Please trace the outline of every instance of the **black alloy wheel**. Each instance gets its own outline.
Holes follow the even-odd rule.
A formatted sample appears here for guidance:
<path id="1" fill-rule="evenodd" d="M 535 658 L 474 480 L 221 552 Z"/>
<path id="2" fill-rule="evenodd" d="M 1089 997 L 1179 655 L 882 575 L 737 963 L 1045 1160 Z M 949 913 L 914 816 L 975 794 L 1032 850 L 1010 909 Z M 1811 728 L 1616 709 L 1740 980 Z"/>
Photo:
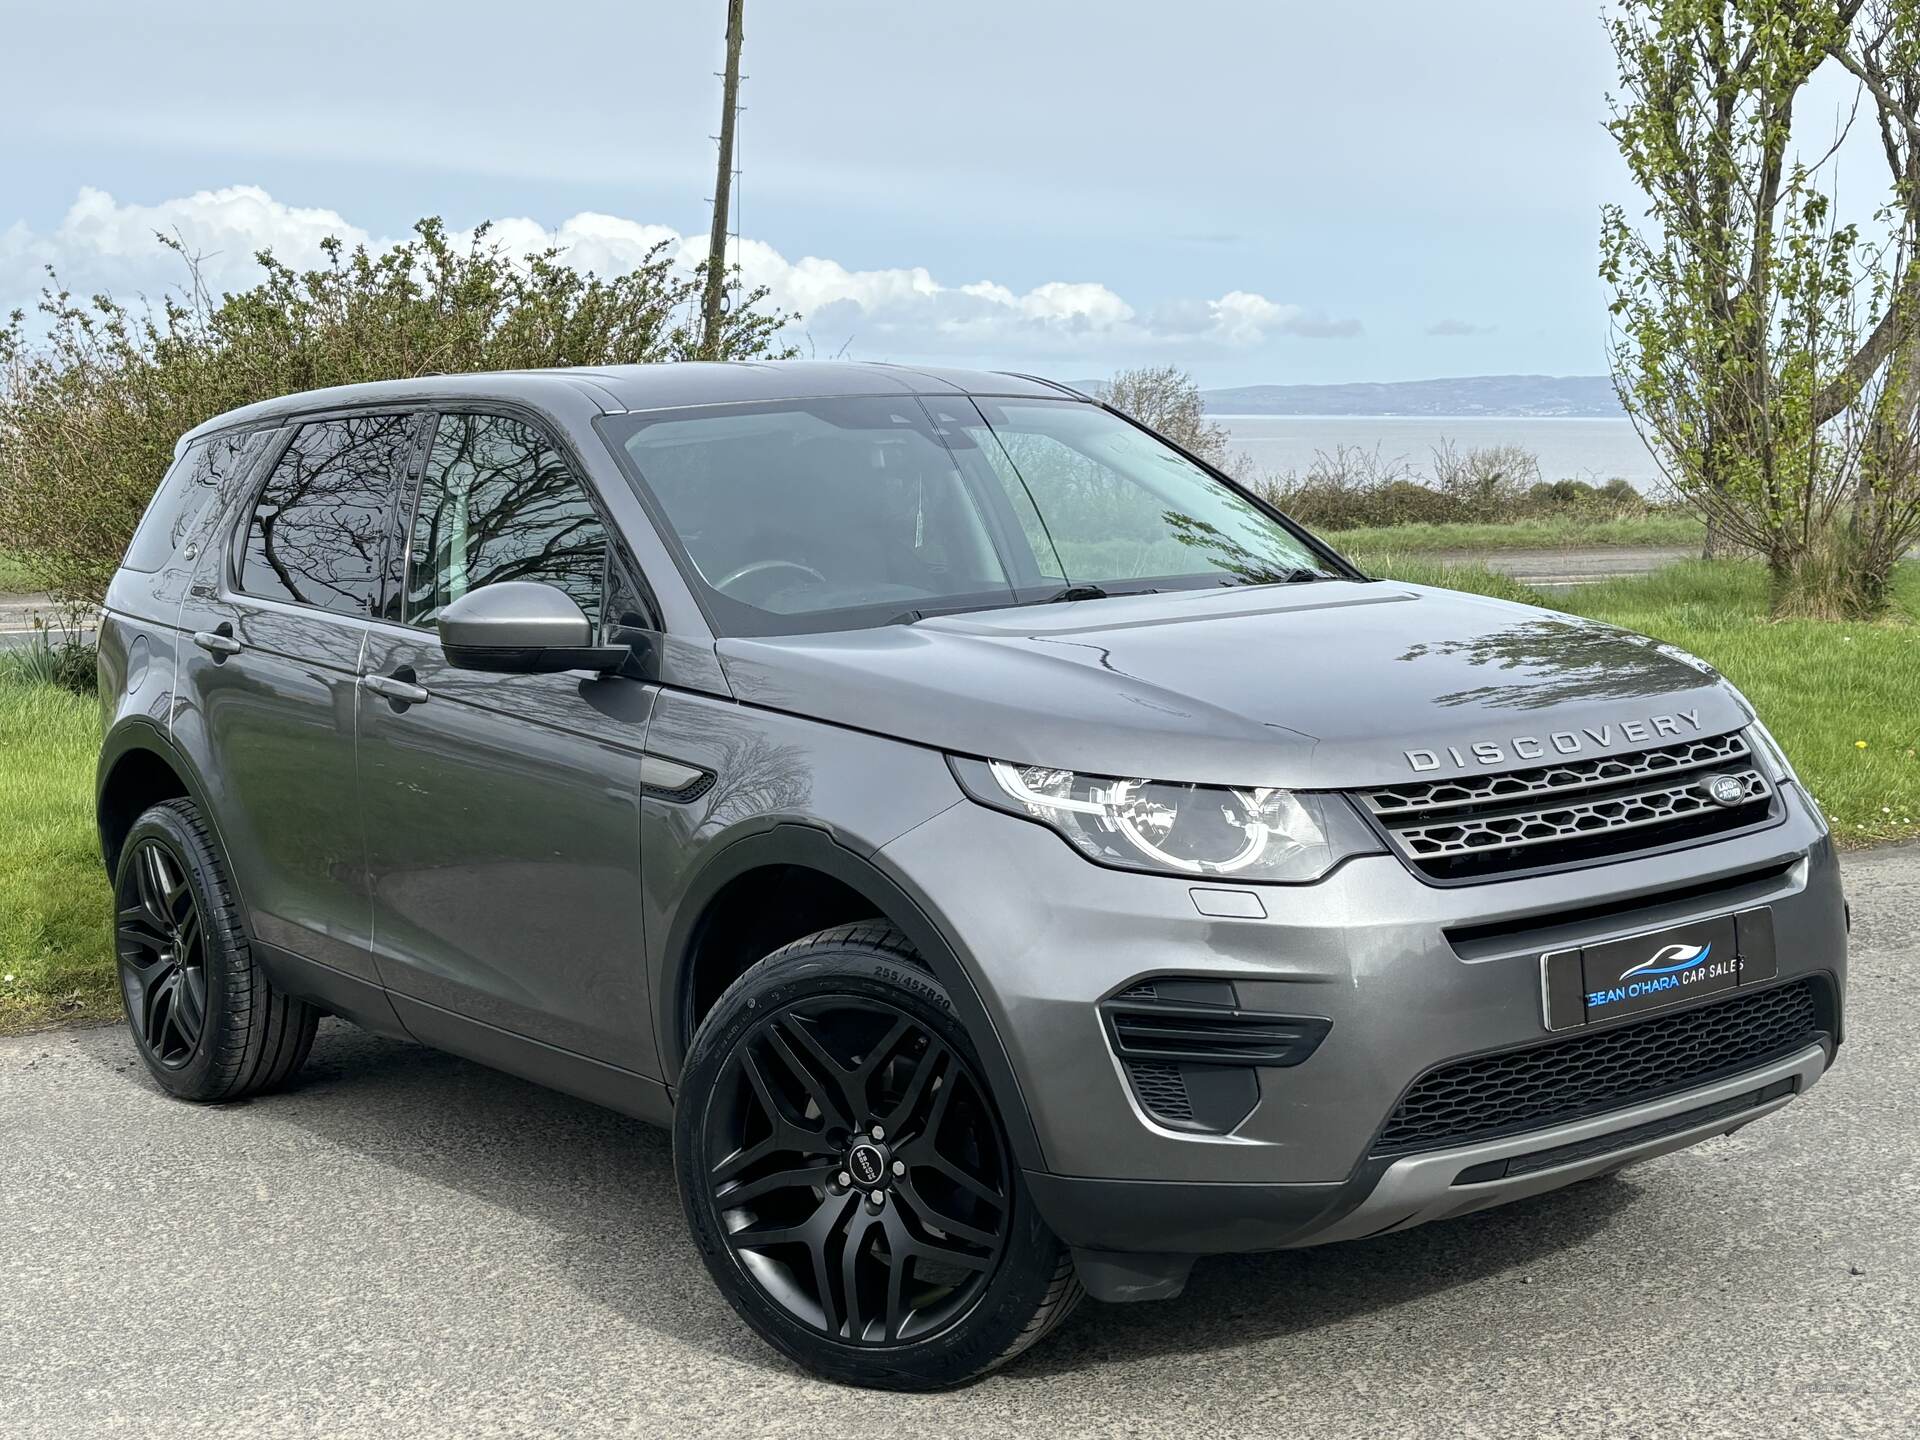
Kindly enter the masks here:
<path id="1" fill-rule="evenodd" d="M 155 1064 L 176 1071 L 188 1065 L 199 1048 L 207 1017 L 207 983 L 204 923 L 189 883 L 185 860 L 159 837 L 147 837 L 135 844 L 123 869 L 117 902 L 117 946 L 120 979 L 129 1019 Z"/>
<path id="2" fill-rule="evenodd" d="M 877 919 L 825 930 L 782 947 L 741 974 L 703 1017 L 680 1072 L 674 1150 L 682 1199 L 696 1245 L 721 1294 L 760 1336 L 806 1369 L 841 1383 L 892 1390 L 937 1390 L 968 1383 L 1025 1351 L 1071 1313 L 1082 1292 L 1070 1253 L 1035 1208 L 971 1036 L 943 986 L 899 930 Z"/>
<path id="3" fill-rule="evenodd" d="M 794 1001 L 767 1015 L 731 1053 L 708 1111 L 711 1195 L 730 1247 L 767 1293 L 799 1322 L 855 1344 L 890 1345 L 928 1335 L 963 1316 L 980 1295 L 1005 1249 L 1009 1216 L 1006 1156 L 980 1084 L 969 1063 L 914 1017 L 880 999 L 832 996 Z"/>
<path id="4" fill-rule="evenodd" d="M 192 801 L 180 797 L 158 803 L 137 817 L 120 846 L 114 871 L 115 950 L 126 1017 L 140 1055 L 154 1081 L 172 1096 L 195 1101 L 232 1101 L 285 1084 L 304 1062 L 315 1037 L 318 1013 L 313 1006 L 278 991 L 255 957 L 223 853 L 206 818 Z"/>

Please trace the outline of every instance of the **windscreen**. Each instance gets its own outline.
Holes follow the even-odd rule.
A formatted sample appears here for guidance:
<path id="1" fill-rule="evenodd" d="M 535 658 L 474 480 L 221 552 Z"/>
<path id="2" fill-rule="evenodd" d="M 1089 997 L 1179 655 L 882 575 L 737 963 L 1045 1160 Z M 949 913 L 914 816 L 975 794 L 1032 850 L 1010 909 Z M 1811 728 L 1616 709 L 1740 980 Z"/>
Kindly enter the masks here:
<path id="1" fill-rule="evenodd" d="M 941 613 L 1036 602 L 1061 596 L 1276 583 L 1328 574 L 1308 544 L 1267 512 L 1152 435 L 1096 406 L 1077 401 L 940 399 L 905 396 L 708 407 L 622 417 L 609 422 L 613 438 L 676 548 L 709 613 L 723 633 L 753 635 L 853 628 Z"/>

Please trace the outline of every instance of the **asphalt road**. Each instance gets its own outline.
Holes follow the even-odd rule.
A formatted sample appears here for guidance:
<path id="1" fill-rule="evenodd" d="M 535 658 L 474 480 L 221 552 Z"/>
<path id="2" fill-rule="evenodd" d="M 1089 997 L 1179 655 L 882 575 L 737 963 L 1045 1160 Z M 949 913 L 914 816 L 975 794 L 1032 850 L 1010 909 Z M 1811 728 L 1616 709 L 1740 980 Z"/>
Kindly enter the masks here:
<path id="1" fill-rule="evenodd" d="M 1307 1252 L 1203 1261 L 1181 1300 L 1126 1308 L 1085 1304 L 1043 1348 L 966 1392 L 939 1397 L 884 1397 L 840 1390 L 799 1376 L 734 1321 L 690 1251 L 662 1132 L 462 1062 L 330 1025 L 295 1091 L 239 1106 L 204 1110 L 161 1099 L 112 1027 L 0 1041 L 0 1434 L 9 1437 L 291 1435 L 890 1435 L 1713 1436 L 1909 1435 L 1920 1426 L 1920 1327 L 1915 1324 L 1920 1189 L 1920 847 L 1855 857 L 1846 868 L 1857 915 L 1850 1038 L 1839 1067 L 1809 1097 L 1742 1133 L 1571 1191 L 1395 1237 Z"/>

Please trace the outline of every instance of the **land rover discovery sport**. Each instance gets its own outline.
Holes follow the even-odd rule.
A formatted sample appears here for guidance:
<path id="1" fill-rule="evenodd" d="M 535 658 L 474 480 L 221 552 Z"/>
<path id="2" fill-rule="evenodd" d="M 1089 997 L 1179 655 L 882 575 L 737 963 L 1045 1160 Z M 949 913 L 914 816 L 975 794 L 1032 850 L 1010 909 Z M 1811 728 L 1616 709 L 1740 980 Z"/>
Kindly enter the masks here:
<path id="1" fill-rule="evenodd" d="M 1082 1296 L 1135 1301 L 1178 1293 L 1196 1255 L 1360 1239 L 1522 1198 L 1742 1127 L 1816 1083 L 1840 1044 L 1847 928 L 1833 850 L 1819 812 L 1743 696 L 1698 659 L 1636 635 L 1523 605 L 1368 577 L 1257 497 L 1142 427 L 1077 393 L 1034 378 L 872 365 L 797 363 L 633 367 L 430 378 L 295 395 L 219 416 L 185 436 L 112 585 L 100 634 L 99 834 L 116 895 L 119 970 L 134 1044 L 159 1085 L 186 1100 L 227 1101 L 287 1082 L 327 1014 L 476 1059 L 670 1127 L 687 1220 L 714 1282 L 754 1330 L 805 1367 L 851 1383 L 920 1389 L 965 1382 L 1039 1340 Z"/>

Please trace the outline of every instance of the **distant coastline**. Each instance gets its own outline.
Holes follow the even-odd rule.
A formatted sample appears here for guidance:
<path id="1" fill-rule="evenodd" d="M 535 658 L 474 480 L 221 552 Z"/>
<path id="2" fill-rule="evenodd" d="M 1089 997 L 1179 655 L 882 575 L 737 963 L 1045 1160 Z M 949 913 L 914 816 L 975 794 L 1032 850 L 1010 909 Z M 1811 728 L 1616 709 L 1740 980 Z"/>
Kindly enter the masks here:
<path id="1" fill-rule="evenodd" d="M 1432 418 L 1619 419 L 1625 417 L 1608 376 L 1497 375 L 1397 382 L 1299 385 L 1253 385 L 1202 391 L 1206 411 L 1217 416 L 1315 418 Z"/>

